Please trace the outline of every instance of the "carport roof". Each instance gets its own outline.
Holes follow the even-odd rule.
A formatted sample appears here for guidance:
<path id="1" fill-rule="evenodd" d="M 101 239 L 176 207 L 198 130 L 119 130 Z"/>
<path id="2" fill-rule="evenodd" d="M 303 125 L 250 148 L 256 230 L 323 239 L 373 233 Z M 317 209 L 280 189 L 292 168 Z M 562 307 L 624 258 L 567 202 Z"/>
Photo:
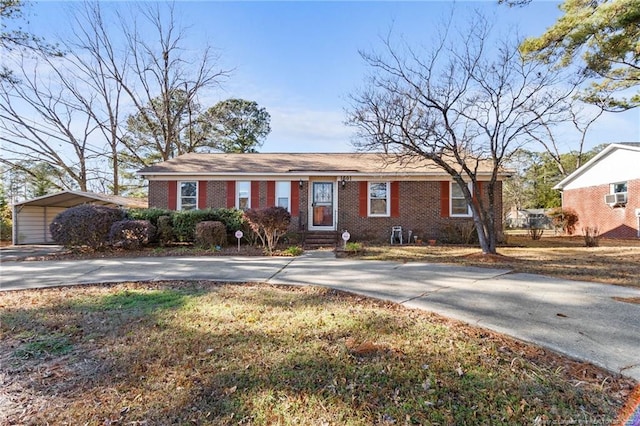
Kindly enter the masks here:
<path id="1" fill-rule="evenodd" d="M 86 203 L 133 208 L 145 208 L 149 205 L 146 199 L 129 198 L 125 197 L 89 192 L 73 191 L 62 191 L 57 193 L 47 195 L 29 200 L 26 200 L 15 204 L 15 206 L 19 206 L 62 207 L 71 207 Z"/>

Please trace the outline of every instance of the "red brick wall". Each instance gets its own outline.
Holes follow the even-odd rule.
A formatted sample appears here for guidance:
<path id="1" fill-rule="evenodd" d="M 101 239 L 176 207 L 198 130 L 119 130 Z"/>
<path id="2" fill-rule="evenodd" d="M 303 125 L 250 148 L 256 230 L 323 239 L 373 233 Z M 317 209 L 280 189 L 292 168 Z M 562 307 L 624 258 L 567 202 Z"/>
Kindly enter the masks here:
<path id="1" fill-rule="evenodd" d="M 159 208 L 168 209 L 168 181 L 149 181 L 148 196 L 149 208 Z"/>
<path id="2" fill-rule="evenodd" d="M 472 218 L 448 217 L 441 217 L 441 183 L 437 181 L 431 182 L 399 181 L 399 217 L 360 217 L 359 212 L 359 182 L 347 182 L 344 189 L 338 188 L 338 203 L 339 207 L 338 230 L 349 230 L 354 241 L 385 241 L 390 238 L 392 226 L 402 226 L 406 238 L 408 230 L 412 230 L 413 234 L 423 239 L 438 239 L 441 235 L 441 229 L 448 225 L 472 222 Z M 498 182 L 496 188 L 496 207 L 495 212 L 497 221 L 496 228 L 501 236 L 502 225 L 501 220 L 502 185 Z M 488 202 L 486 190 L 481 194 L 483 201 Z"/>
<path id="3" fill-rule="evenodd" d="M 563 191 L 563 208 L 573 208 L 578 215 L 579 221 L 576 227 L 576 233 L 580 234 L 583 228 L 597 228 L 601 236 L 608 238 L 636 238 L 638 234 L 638 220 L 635 214 L 635 209 L 640 207 L 640 180 L 627 181 L 628 201 L 627 206 L 612 208 L 604 202 L 605 195 L 611 193 L 609 184 L 585 188 L 573 189 Z"/>
<path id="4" fill-rule="evenodd" d="M 209 181 L 207 185 L 207 208 L 226 208 L 226 182 L 222 181 Z"/>
<path id="5" fill-rule="evenodd" d="M 389 239 L 391 226 L 402 225 L 406 237 L 408 230 L 412 230 L 413 234 L 425 239 L 439 239 L 442 227 L 452 224 L 466 222 L 471 222 L 472 218 L 463 218 L 441 217 L 441 183 L 437 181 L 431 182 L 415 182 L 405 181 L 397 182 L 399 193 L 399 217 L 360 217 L 359 212 L 359 181 L 347 182 L 343 189 L 340 184 L 336 186 L 338 193 L 338 231 L 349 230 L 354 241 L 385 241 Z M 227 186 L 226 181 L 208 181 L 207 186 L 206 208 L 226 208 Z M 299 191 L 299 216 L 292 216 L 291 231 L 306 230 L 308 226 L 308 193 L 309 183 L 305 180 Z M 149 181 L 149 207 L 168 208 L 168 181 Z M 496 228 L 500 233 L 502 228 L 501 219 L 502 186 L 498 181 L 496 189 L 496 217 L 498 221 Z M 266 207 L 267 191 L 267 181 L 259 182 L 259 207 Z M 482 193 L 482 200 L 487 201 L 486 189 Z M 293 185 L 298 185 L 295 180 Z"/>

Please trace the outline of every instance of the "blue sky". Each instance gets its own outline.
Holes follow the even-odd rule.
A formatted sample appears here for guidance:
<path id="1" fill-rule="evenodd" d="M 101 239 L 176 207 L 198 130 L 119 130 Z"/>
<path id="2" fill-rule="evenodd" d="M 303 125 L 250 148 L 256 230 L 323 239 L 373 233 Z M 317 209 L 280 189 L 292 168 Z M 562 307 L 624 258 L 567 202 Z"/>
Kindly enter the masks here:
<path id="1" fill-rule="evenodd" d="M 320 1 L 279 2 L 269 1 L 180 1 L 176 3 L 177 16 L 187 30 L 190 47 L 195 50 L 207 43 L 218 50 L 222 67 L 235 69 L 222 88 L 200 102 L 209 107 L 222 98 L 237 97 L 254 100 L 267 109 L 272 117 L 272 131 L 260 152 L 329 152 L 352 151 L 351 138 L 354 131 L 343 124 L 349 95 L 361 86 L 367 71 L 358 50 L 373 51 L 381 46 L 380 38 L 392 30 L 395 35 L 404 37 L 413 44 L 427 44 L 434 37 L 437 24 L 454 8 L 460 18 L 477 7 L 494 18 L 496 31 L 511 35 L 516 27 L 522 35 L 539 35 L 561 15 L 557 2 L 535 1 L 525 8 L 509 8 L 492 1 L 458 2 L 414 1 L 402 2 L 378 1 Z M 640 110 L 623 114 L 603 116 L 588 137 L 588 148 L 602 142 L 640 141 Z M 46 1 L 31 3 L 28 30 L 47 36 L 63 32 L 70 25 L 64 13 L 70 3 Z M 566 133 L 567 149 L 576 136 Z"/>

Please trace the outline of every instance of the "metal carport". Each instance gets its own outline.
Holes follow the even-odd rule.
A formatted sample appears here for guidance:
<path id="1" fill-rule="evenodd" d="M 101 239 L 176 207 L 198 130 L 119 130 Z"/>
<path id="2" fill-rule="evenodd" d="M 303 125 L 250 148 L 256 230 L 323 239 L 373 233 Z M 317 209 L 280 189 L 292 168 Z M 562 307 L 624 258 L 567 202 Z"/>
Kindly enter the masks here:
<path id="1" fill-rule="evenodd" d="M 57 214 L 71 207 L 83 204 L 93 204 L 124 208 L 147 208 L 147 200 L 87 192 L 75 191 L 63 191 L 48 195 L 17 203 L 13 205 L 13 232 L 12 241 L 14 245 L 27 244 L 54 244 L 49 231 L 49 225 Z"/>

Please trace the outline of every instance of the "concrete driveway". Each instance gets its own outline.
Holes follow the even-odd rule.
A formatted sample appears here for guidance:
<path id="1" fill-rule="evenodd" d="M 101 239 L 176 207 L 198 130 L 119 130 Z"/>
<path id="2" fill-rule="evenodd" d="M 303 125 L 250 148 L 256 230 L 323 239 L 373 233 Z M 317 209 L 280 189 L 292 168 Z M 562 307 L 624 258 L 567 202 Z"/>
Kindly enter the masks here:
<path id="1" fill-rule="evenodd" d="M 640 289 L 564 280 L 528 274 L 513 274 L 506 270 L 456 266 L 440 264 L 386 262 L 336 259 L 331 252 L 309 252 L 299 258 L 267 257 L 173 257 L 100 259 L 76 261 L 4 262 L 0 264 L 0 290 L 14 290 L 73 284 L 147 280 L 209 280 L 233 282 L 265 282 L 274 284 L 326 286 L 399 303 L 409 307 L 431 311 L 475 325 L 503 333 L 603 367 L 640 381 L 640 305 L 613 300 L 617 298 L 640 297 Z"/>
<path id="2" fill-rule="evenodd" d="M 24 259 L 30 257 L 45 256 L 51 254 L 60 252 L 65 250 L 64 247 L 57 245 L 12 245 L 10 246 L 0 247 L 0 261 L 12 261 Z"/>

